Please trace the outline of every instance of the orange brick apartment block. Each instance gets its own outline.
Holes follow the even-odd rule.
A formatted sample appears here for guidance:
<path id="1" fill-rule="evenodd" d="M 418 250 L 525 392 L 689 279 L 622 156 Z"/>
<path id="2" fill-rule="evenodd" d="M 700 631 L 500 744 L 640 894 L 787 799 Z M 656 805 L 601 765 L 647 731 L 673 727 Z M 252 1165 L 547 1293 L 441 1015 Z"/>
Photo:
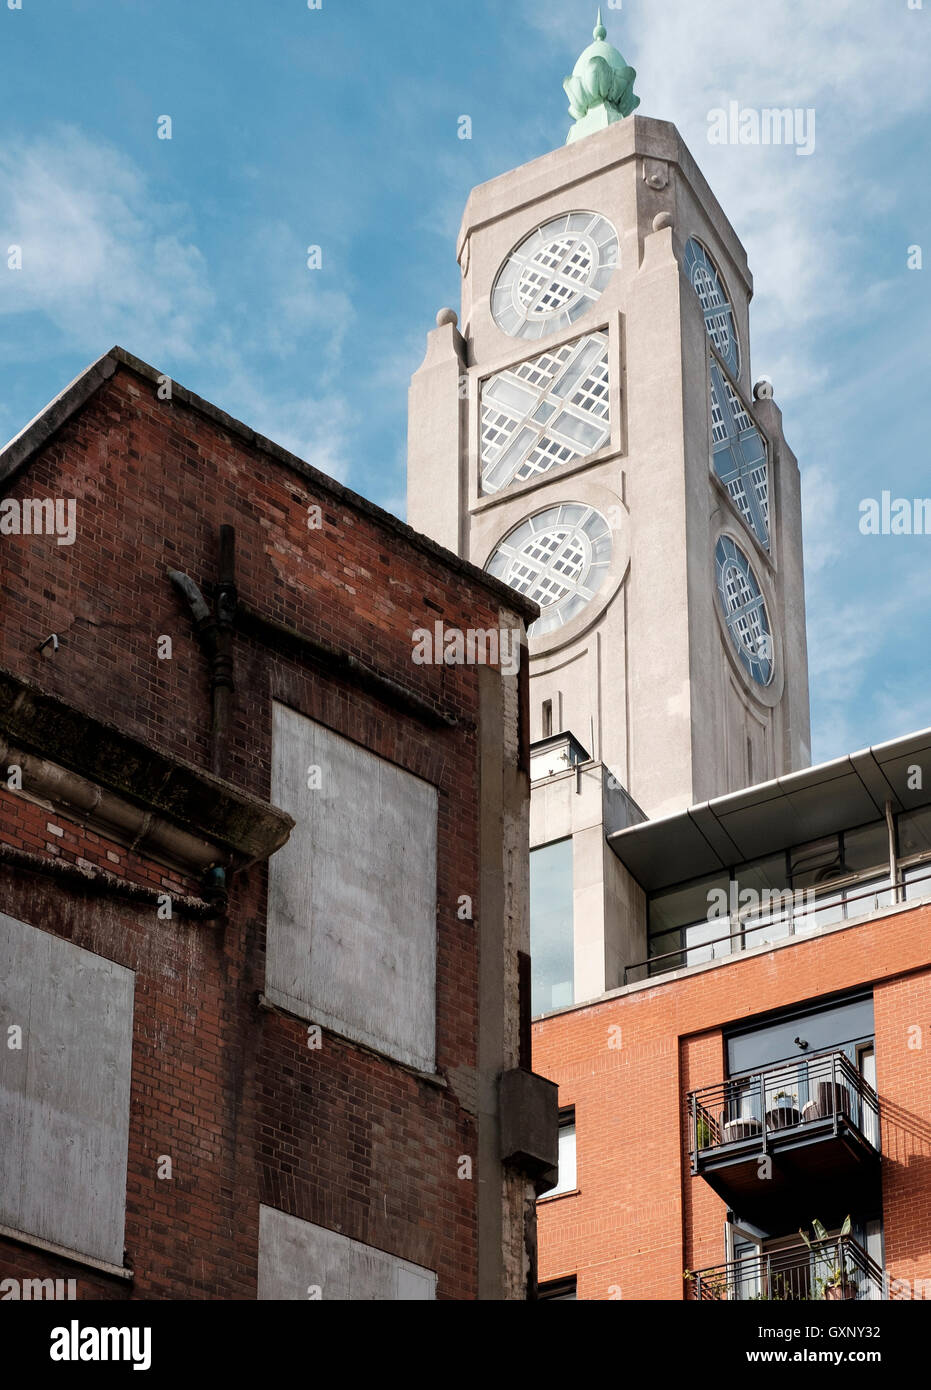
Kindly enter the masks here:
<path id="1" fill-rule="evenodd" d="M 534 1068 L 558 1083 L 561 1112 L 574 1112 L 577 1157 L 574 1188 L 539 1202 L 540 1284 L 560 1297 L 601 1300 L 778 1297 L 779 1279 L 806 1298 L 823 1297 L 824 1266 L 805 1253 L 797 1232 L 817 1218 L 835 1235 L 849 1214 L 858 1240 L 849 1249 L 862 1266 L 848 1297 L 931 1297 L 931 911 L 926 847 L 915 856 L 914 825 L 927 825 L 926 807 L 901 820 L 894 880 L 859 888 L 841 908 L 842 891 L 812 898 L 793 925 L 765 926 L 741 942 L 695 945 L 683 926 L 682 953 L 657 960 L 627 972 L 631 983 L 595 1001 L 562 1009 L 534 1020 Z M 652 853 L 624 850 L 627 863 L 645 865 L 640 877 L 674 879 L 688 819 L 672 818 L 667 826 L 646 824 L 621 833 L 628 847 L 651 836 Z M 843 819 L 819 768 L 784 779 L 789 801 L 804 782 L 825 816 Z M 752 788 L 711 806 L 757 806 L 765 799 Z M 910 738 L 902 765 L 922 763 L 915 746 L 931 742 L 927 734 Z M 685 1271 L 706 1271 L 699 1289 Z M 740 836 L 739 810 L 730 820 L 730 831 Z M 753 1057 L 777 1059 L 755 1068 Z"/>

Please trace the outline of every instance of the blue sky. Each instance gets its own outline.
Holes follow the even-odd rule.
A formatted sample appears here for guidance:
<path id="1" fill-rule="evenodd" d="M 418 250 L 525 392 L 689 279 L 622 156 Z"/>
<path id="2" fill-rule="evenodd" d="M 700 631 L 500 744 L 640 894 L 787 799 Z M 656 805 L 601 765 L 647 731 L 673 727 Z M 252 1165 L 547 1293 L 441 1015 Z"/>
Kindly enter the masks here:
<path id="1" fill-rule="evenodd" d="M 0 153 L 0 247 L 23 245 L 23 271 L 0 270 L 0 435 L 8 438 L 88 363 L 116 342 L 393 511 L 403 515 L 407 385 L 439 306 L 459 303 L 455 235 L 470 187 L 562 144 L 569 123 L 561 82 L 592 33 L 595 6 L 587 0 L 326 0 L 313 12 L 303 0 L 22 0 L 21 11 L 0 0 L 0 71 L 5 115 Z M 908 0 L 769 0 L 631 0 L 604 11 L 610 37 L 638 70 L 640 113 L 676 122 L 748 249 L 756 284 L 751 351 L 754 376 L 770 375 L 803 473 L 815 760 L 931 725 L 931 647 L 928 619 L 931 536 L 860 536 L 859 503 L 882 494 L 931 497 L 931 395 L 927 381 L 931 244 L 928 137 L 931 102 L 931 0 L 912 10 Z M 708 142 L 708 111 L 733 99 L 748 106 L 815 108 L 816 148 L 806 159 L 790 148 L 715 146 Z M 927 269 L 907 270 L 907 250 L 920 244 Z M 309 244 L 323 247 L 323 269 L 306 270 Z M 473 140 L 457 139 L 462 114 L 473 119 Z M 172 140 L 155 138 L 161 115 L 172 119 Z"/>

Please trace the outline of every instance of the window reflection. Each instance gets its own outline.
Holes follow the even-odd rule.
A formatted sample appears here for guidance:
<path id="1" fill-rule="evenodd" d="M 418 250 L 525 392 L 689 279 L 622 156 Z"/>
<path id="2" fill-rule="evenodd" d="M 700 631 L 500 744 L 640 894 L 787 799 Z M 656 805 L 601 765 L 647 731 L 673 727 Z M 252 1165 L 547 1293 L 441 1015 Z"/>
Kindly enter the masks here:
<path id="1" fill-rule="evenodd" d="M 532 1012 L 537 1014 L 574 1003 L 573 880 L 572 839 L 567 839 L 532 850 L 530 856 L 530 919 L 532 978 Z"/>
<path id="2" fill-rule="evenodd" d="M 889 831 L 885 819 L 818 839 L 733 868 L 732 873 L 708 876 L 653 894 L 649 901 L 649 936 L 650 974 L 702 964 L 742 950 L 763 947 L 793 935 L 805 935 L 894 906 L 898 900 L 931 896 L 931 808 L 899 816 L 900 863 L 907 850 L 911 856 L 899 869 L 902 890 L 896 888 L 889 866 Z"/>

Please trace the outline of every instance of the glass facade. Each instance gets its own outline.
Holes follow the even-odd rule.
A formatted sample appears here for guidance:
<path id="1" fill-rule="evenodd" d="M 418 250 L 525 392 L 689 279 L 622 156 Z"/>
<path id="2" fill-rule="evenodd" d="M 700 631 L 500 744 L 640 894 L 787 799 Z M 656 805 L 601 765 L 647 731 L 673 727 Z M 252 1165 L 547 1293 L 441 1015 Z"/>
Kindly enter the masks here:
<path id="1" fill-rule="evenodd" d="M 730 931 L 726 905 L 729 899 L 729 877 L 723 874 L 697 880 L 655 895 L 650 899 L 650 956 L 660 956 L 673 953 L 668 960 L 657 962 L 657 968 L 669 970 L 718 958 L 730 953 L 730 942 L 717 940 Z M 722 901 L 725 906 L 724 915 L 710 915 Z"/>
<path id="2" fill-rule="evenodd" d="M 534 1015 L 574 1003 L 573 878 L 572 839 L 567 839 L 532 850 L 530 854 L 530 919 L 532 978 L 532 1011 Z"/>
<path id="3" fill-rule="evenodd" d="M 727 955 L 861 917 L 902 900 L 931 896 L 931 808 L 899 815 L 897 829 L 898 850 L 897 883 L 893 882 L 889 857 L 889 835 L 886 820 L 821 838 L 739 866 L 729 872 L 695 880 L 652 894 L 648 902 L 650 974 L 701 964 Z"/>

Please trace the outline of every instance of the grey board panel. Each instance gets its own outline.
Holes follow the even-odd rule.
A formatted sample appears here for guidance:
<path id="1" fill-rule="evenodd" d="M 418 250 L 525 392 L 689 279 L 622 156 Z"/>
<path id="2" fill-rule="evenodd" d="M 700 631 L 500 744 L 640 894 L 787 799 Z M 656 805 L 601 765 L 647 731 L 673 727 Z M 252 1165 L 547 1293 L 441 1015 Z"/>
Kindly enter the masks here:
<path id="1" fill-rule="evenodd" d="M 274 711 L 272 800 L 297 820 L 290 840 L 271 860 L 266 994 L 311 1020 L 420 1069 L 432 1072 L 435 1064 L 435 1021 L 437 882 L 437 791 L 433 786 L 278 703 Z M 308 787 L 309 769 L 319 768 L 320 787 Z"/>
<path id="2" fill-rule="evenodd" d="M 359 1301 L 390 1301 L 431 1300 L 435 1299 L 436 1277 L 434 1272 L 383 1251 L 350 1239 L 341 1233 L 304 1221 L 289 1214 L 263 1205 L 260 1209 L 259 1242 L 258 1298 L 262 1301 L 292 1301 L 318 1297 L 324 1300 Z"/>
<path id="3" fill-rule="evenodd" d="M 0 1223 L 110 1263 L 122 1265 L 123 1253 L 131 1073 L 134 972 L 37 928 L 0 913 L 0 1173 Z M 7 1029 L 15 1023 L 23 1027 L 23 1050 L 9 1049 Z"/>

